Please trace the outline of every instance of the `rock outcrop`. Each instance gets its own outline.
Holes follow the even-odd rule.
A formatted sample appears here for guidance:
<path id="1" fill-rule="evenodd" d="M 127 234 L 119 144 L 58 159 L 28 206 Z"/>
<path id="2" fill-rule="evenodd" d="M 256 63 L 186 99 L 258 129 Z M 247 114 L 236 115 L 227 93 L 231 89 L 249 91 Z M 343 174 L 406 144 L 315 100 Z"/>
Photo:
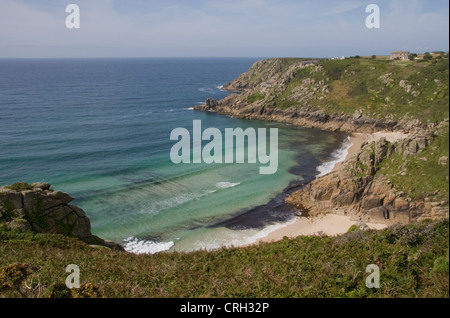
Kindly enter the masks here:
<path id="1" fill-rule="evenodd" d="M 0 188 L 0 223 L 5 223 L 8 227 L 18 229 L 22 231 L 33 231 L 37 233 L 42 233 L 59 234 L 71 237 L 76 237 L 90 244 L 105 246 L 115 250 L 124 250 L 121 246 L 113 242 L 106 241 L 92 234 L 90 221 L 85 212 L 81 208 L 68 204 L 75 199 L 66 193 L 52 190 L 49 183 L 35 183 L 31 185 L 24 183 L 17 183 L 10 186 L 5 186 Z"/>
<path id="2" fill-rule="evenodd" d="M 254 119 L 287 123 L 308 128 L 317 128 L 330 131 L 359 132 L 370 133 L 383 130 L 400 131 L 407 131 L 414 130 L 418 127 L 415 122 L 405 121 L 399 122 L 389 119 L 375 119 L 362 116 L 355 118 L 354 116 L 340 115 L 330 116 L 319 110 L 310 110 L 307 108 L 301 108 L 291 107 L 286 109 L 282 109 L 263 103 L 265 102 L 248 104 L 237 99 L 235 94 L 233 94 L 219 101 L 208 99 L 207 104 L 193 107 L 196 110 L 214 112 L 231 116 L 236 118 L 247 119 Z"/>
<path id="3" fill-rule="evenodd" d="M 355 220 L 367 222 L 391 224 L 398 223 L 404 224 L 425 219 L 449 218 L 448 202 L 413 201 L 404 193 L 396 189 L 384 175 L 377 174 L 381 162 L 389 159 L 394 153 L 402 155 L 405 159 L 410 156 L 414 156 L 430 145 L 434 138 L 432 133 L 423 132 L 398 141 L 394 144 L 390 143 L 383 138 L 376 142 L 363 145 L 361 151 L 342 164 L 340 169 L 334 171 L 309 183 L 305 188 L 292 194 L 286 201 L 303 210 L 307 210 L 310 216 L 331 213 L 351 216 Z"/>
<path id="4" fill-rule="evenodd" d="M 343 61 L 312 60 L 300 59 L 269 59 L 259 61 L 253 64 L 250 69 L 231 82 L 224 85 L 223 89 L 234 93 L 219 101 L 208 99 L 205 105 L 193 107 L 197 110 L 216 112 L 238 118 L 266 120 L 289 123 L 306 127 L 312 127 L 333 131 L 337 130 L 349 132 L 372 132 L 387 130 L 412 132 L 419 128 L 426 129 L 435 123 L 422 117 L 419 111 L 409 115 L 408 111 L 398 113 L 391 109 L 400 105 L 407 109 L 417 109 L 424 99 L 429 103 L 434 103 L 436 108 L 442 109 L 445 104 L 445 92 L 448 87 L 448 80 L 435 79 L 432 83 L 433 90 L 426 88 L 432 76 L 441 77 L 446 71 L 431 74 L 426 79 L 417 69 L 411 69 L 412 75 L 393 64 L 388 66 L 389 72 L 385 73 L 380 66 L 379 61 L 370 61 L 370 70 L 367 62 L 359 64 L 359 59 L 347 59 Z"/>

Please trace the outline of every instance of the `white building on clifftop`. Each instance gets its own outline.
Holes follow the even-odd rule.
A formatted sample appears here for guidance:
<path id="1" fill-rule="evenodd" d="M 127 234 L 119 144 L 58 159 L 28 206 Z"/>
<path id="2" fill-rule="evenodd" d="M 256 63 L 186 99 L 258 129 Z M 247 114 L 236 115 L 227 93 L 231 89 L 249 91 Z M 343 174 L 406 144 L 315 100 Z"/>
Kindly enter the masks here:
<path id="1" fill-rule="evenodd" d="M 410 52 L 408 51 L 395 51 L 391 53 L 390 58 L 392 60 L 397 59 L 404 60 L 408 60 Z"/>

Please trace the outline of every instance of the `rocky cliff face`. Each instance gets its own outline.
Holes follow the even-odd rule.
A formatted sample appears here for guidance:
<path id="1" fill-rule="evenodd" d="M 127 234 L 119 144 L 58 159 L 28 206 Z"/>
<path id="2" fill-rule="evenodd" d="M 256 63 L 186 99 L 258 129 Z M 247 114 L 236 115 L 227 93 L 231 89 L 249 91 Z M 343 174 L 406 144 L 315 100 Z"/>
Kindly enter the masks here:
<path id="1" fill-rule="evenodd" d="M 292 107 L 284 109 L 269 106 L 263 103 L 255 103 L 249 104 L 240 100 L 236 95 L 232 95 L 220 101 L 209 99 L 205 105 L 195 106 L 196 110 L 215 112 L 232 116 L 236 118 L 249 119 L 255 119 L 280 122 L 287 123 L 308 128 L 317 128 L 330 131 L 359 132 L 364 132 L 369 133 L 384 130 L 396 130 L 409 131 L 417 129 L 418 125 L 416 121 L 407 121 L 399 122 L 389 119 L 375 119 L 362 116 L 352 116 L 342 115 L 330 116 L 320 110 L 314 110 Z"/>
<path id="2" fill-rule="evenodd" d="M 351 216 L 355 220 L 360 220 L 364 222 L 384 223 L 389 224 L 400 223 L 404 224 L 427 219 L 449 218 L 448 201 L 432 202 L 429 198 L 422 201 L 412 201 L 407 194 L 395 188 L 386 176 L 378 173 L 381 164 L 389 160 L 393 154 L 401 154 L 403 158 L 414 157 L 431 144 L 434 137 L 432 133 L 423 132 L 416 134 L 392 144 L 384 139 L 368 144 L 363 145 L 362 150 L 342 164 L 341 168 L 308 184 L 305 188 L 292 194 L 286 201 L 296 206 L 300 209 L 308 211 L 310 215 L 314 215 L 331 213 Z"/>
<path id="3" fill-rule="evenodd" d="M 121 246 L 115 243 L 106 241 L 96 236 L 92 235 L 90 221 L 85 212 L 81 208 L 68 204 L 75 199 L 66 193 L 52 190 L 49 183 L 35 183 L 31 185 L 24 183 L 17 183 L 11 186 L 5 186 L 0 188 L 0 223 L 4 223 L 7 227 L 14 228 L 24 231 L 33 231 L 39 233 L 44 233 L 59 234 L 78 238 L 90 244 L 105 246 L 117 250 L 124 250 Z"/>
<path id="4" fill-rule="evenodd" d="M 240 118 L 286 122 L 307 127 L 315 127 L 327 130 L 338 130 L 350 132 L 373 132 L 383 130 L 401 130 L 409 132 L 419 129 L 427 129 L 435 124 L 430 121 L 436 113 L 445 116 L 448 99 L 448 61 L 442 60 L 436 64 L 400 66 L 391 61 L 379 61 L 364 59 L 347 59 L 342 61 L 287 59 L 270 59 L 256 62 L 248 71 L 224 86 L 225 90 L 237 92 L 219 101 L 209 99 L 205 105 L 195 107 L 195 109 L 220 113 Z M 423 112 L 423 105 L 427 105 L 427 110 Z"/>

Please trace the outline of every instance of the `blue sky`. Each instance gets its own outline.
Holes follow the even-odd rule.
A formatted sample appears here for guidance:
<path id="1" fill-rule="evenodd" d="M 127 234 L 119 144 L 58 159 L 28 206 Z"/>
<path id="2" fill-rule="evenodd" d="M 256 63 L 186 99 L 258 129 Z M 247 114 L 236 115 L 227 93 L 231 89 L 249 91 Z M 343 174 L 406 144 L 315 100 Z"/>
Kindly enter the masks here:
<path id="1" fill-rule="evenodd" d="M 449 51 L 449 1 L 442 0 L 269 0 L 104 0 L 0 0 L 0 57 L 189 57 L 193 56 L 272 57 L 292 56 L 311 57 L 325 57 L 358 55 L 387 54 L 394 50 L 407 50 L 418 53 L 436 50 Z M 71 3 L 77 4 L 81 11 L 81 29 L 69 29 L 65 28 L 66 6 Z M 373 3 L 380 7 L 381 17 L 381 29 L 366 29 L 365 20 L 368 15 L 365 11 L 366 6 Z"/>

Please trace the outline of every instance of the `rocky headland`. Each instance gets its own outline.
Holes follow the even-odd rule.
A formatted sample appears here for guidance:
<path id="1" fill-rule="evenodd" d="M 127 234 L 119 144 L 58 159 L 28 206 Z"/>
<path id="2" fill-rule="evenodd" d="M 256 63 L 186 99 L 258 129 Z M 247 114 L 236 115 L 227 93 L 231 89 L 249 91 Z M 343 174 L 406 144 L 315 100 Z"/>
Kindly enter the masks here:
<path id="1" fill-rule="evenodd" d="M 204 105 L 196 106 L 195 110 L 213 112 L 246 119 L 255 119 L 288 123 L 305 127 L 313 127 L 331 131 L 371 134 L 379 132 L 399 132 L 405 137 L 392 143 L 382 137 L 363 143 L 356 152 L 330 173 L 315 180 L 286 198 L 286 202 L 291 204 L 313 216 L 329 214 L 349 215 L 353 220 L 385 224 L 406 223 L 428 219 L 448 218 L 449 211 L 448 198 L 448 189 L 434 189 L 430 192 L 414 189 L 404 192 L 400 177 L 420 171 L 420 164 L 434 159 L 433 165 L 442 167 L 443 175 L 417 175 L 417 179 L 439 179 L 438 185 L 442 185 L 442 178 L 448 185 L 448 148 L 443 150 L 432 143 L 437 139 L 448 139 L 448 81 L 443 76 L 448 77 L 448 61 L 439 70 L 430 70 L 428 66 L 411 62 L 409 73 L 404 73 L 404 66 L 397 66 L 395 62 L 353 58 L 346 61 L 329 61 L 293 59 L 274 59 L 258 61 L 248 71 L 223 87 L 234 93 L 221 100 L 207 99 Z M 442 117 L 434 120 L 429 113 L 430 108 Z M 424 71 L 427 66 L 430 78 L 425 78 Z M 442 156 L 434 158 L 441 149 Z"/>

